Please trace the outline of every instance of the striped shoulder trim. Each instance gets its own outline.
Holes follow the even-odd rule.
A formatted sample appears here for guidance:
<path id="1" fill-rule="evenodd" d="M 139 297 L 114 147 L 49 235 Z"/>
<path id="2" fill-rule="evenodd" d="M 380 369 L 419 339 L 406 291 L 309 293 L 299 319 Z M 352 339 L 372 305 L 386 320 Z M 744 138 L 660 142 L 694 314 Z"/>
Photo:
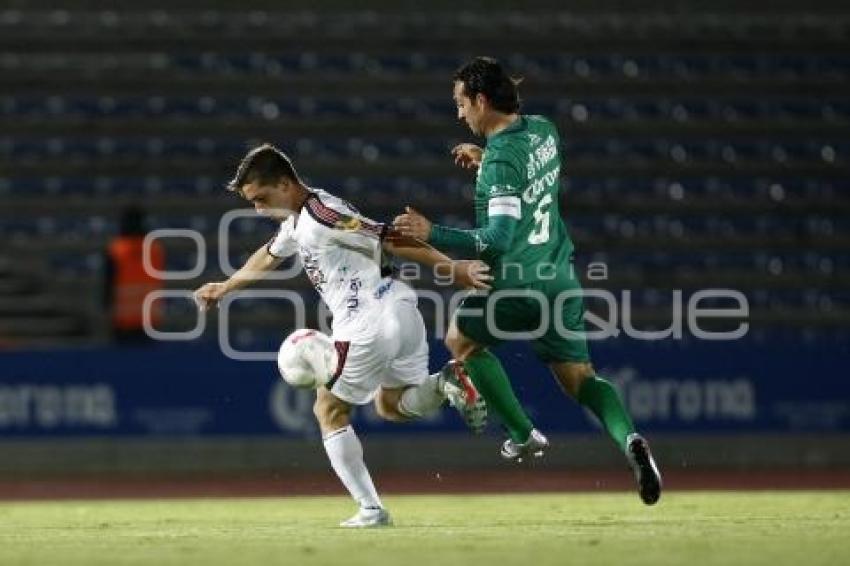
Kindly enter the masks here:
<path id="1" fill-rule="evenodd" d="M 310 215 L 318 222 L 324 225 L 332 228 L 336 227 L 337 223 L 342 219 L 342 215 L 338 212 L 328 207 L 322 203 L 318 196 L 311 194 L 307 199 L 304 206 Z"/>
<path id="2" fill-rule="evenodd" d="M 329 207 L 322 203 L 319 197 L 314 194 L 309 196 L 304 205 L 311 217 L 321 224 L 330 228 L 334 229 L 350 231 L 355 231 L 381 239 L 386 235 L 388 228 L 387 224 L 376 223 L 360 218 L 343 214 Z"/>

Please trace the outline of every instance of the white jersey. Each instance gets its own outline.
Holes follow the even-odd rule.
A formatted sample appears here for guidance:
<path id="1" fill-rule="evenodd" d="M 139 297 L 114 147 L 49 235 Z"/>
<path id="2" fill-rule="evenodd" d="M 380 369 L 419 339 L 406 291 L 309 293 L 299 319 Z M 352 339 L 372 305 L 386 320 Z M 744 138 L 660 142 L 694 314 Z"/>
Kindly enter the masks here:
<path id="1" fill-rule="evenodd" d="M 335 340 L 361 341 L 372 336 L 381 325 L 381 311 L 391 296 L 398 296 L 398 292 L 410 291 L 409 287 L 391 278 L 391 264 L 385 261 L 380 240 L 388 227 L 364 217 L 346 201 L 319 189 L 312 189 L 300 212 L 283 221 L 278 232 L 268 245 L 268 252 L 277 257 L 287 257 L 297 252 L 308 277 L 333 314 L 333 334 Z"/>

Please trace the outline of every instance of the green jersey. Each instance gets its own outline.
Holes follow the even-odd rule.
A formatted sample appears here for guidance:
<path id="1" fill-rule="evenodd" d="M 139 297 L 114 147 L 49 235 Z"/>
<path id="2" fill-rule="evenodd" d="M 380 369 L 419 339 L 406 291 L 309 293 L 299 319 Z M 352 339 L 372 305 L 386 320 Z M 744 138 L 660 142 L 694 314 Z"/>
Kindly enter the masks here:
<path id="1" fill-rule="evenodd" d="M 513 124 L 488 138 L 477 179 L 475 193 L 475 208 L 477 228 L 485 228 L 492 217 L 506 214 L 518 220 L 511 249 L 500 255 L 480 250 L 481 258 L 490 265 L 494 289 L 512 288 L 557 278 L 569 267 L 569 260 L 574 248 L 559 211 L 559 201 L 561 160 L 559 137 L 555 125 L 543 116 L 521 115 Z"/>

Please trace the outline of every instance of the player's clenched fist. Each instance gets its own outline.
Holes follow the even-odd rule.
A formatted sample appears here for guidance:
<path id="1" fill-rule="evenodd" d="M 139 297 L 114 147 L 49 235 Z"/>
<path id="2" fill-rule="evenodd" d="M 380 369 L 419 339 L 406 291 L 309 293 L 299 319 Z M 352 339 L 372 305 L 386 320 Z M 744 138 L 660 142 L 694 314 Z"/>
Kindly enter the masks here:
<path id="1" fill-rule="evenodd" d="M 451 150 L 451 153 L 454 157 L 455 164 L 467 169 L 478 169 L 482 160 L 483 152 L 482 148 L 470 143 L 464 143 L 456 146 Z"/>
<path id="2" fill-rule="evenodd" d="M 420 239 L 427 242 L 430 236 L 431 226 L 431 222 L 419 212 L 406 205 L 404 213 L 396 217 L 393 222 L 393 228 L 399 233 L 404 236 Z"/>
<path id="3" fill-rule="evenodd" d="M 193 295 L 194 300 L 200 310 L 205 311 L 209 309 L 209 307 L 217 303 L 227 292 L 227 288 L 224 282 L 214 282 L 205 284 L 194 292 Z"/>

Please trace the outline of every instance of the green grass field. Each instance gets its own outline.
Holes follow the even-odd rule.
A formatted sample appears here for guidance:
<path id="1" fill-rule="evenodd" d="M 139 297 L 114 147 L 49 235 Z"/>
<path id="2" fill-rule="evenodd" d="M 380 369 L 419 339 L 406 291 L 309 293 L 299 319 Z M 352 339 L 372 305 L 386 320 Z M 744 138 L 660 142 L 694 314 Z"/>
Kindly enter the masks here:
<path id="1" fill-rule="evenodd" d="M 389 496 L 385 501 L 395 517 L 395 528 L 366 531 L 347 531 L 334 525 L 354 511 L 351 502 L 343 497 L 0 503 L 0 564 L 7 566 L 23 564 L 44 565 L 144 564 L 263 565 L 271 564 L 352 566 L 477 565 L 507 566 L 651 564 L 656 566 L 706 564 L 729 565 L 750 564 L 810 566 L 850 564 L 850 491 L 814 492 L 687 492 L 666 494 L 658 506 L 646 509 L 633 494 L 556 494 L 461 496 Z"/>

